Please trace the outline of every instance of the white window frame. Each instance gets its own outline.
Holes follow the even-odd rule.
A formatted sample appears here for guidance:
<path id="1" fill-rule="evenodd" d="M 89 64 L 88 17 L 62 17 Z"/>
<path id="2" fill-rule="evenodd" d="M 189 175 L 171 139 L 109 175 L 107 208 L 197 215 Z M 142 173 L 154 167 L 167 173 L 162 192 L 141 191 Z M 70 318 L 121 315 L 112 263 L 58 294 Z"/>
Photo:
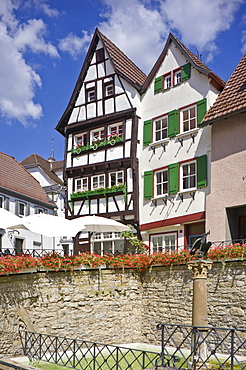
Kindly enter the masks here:
<path id="1" fill-rule="evenodd" d="M 177 69 L 179 70 L 174 71 L 174 85 L 177 85 L 181 83 L 182 81 L 182 74 L 181 69 Z"/>
<path id="2" fill-rule="evenodd" d="M 90 135 L 91 141 L 92 146 L 94 142 L 98 140 L 103 141 L 104 139 L 104 127 L 100 127 L 100 128 L 93 130 L 91 130 Z M 98 135 L 96 136 L 93 134 L 98 133 Z"/>
<path id="3" fill-rule="evenodd" d="M 87 144 L 87 131 L 86 133 L 82 133 L 74 136 L 74 142 L 75 146 L 86 146 Z"/>
<path id="4" fill-rule="evenodd" d="M 92 237 L 92 253 L 96 252 L 93 250 L 95 243 L 100 243 L 100 249 L 99 253 L 100 255 L 104 255 L 104 251 L 103 246 L 104 248 L 104 242 L 110 242 L 111 244 L 111 253 L 115 254 L 114 253 L 116 252 L 116 242 L 121 240 L 124 246 L 124 238 L 121 237 L 121 233 L 119 232 L 105 232 L 103 233 L 94 233 Z M 107 250 L 106 253 L 109 253 Z"/>
<path id="5" fill-rule="evenodd" d="M 123 122 L 118 122 L 108 126 L 108 135 L 109 137 L 114 134 L 119 134 L 117 135 L 121 136 L 123 132 Z"/>
<path id="6" fill-rule="evenodd" d="M 196 190 L 197 188 L 197 165 L 196 160 L 191 161 L 182 163 L 181 162 L 180 169 L 180 191 L 183 192 L 187 191 Z M 190 169 L 188 170 L 189 174 L 188 175 L 184 175 L 184 167 L 187 166 L 191 166 L 189 165 L 194 164 L 195 166 L 195 174 L 190 174 Z M 183 185 L 184 181 L 184 177 L 187 178 L 189 183 L 190 183 L 191 179 L 195 177 L 195 186 L 185 187 L 185 189 Z"/>
<path id="7" fill-rule="evenodd" d="M 105 188 L 105 174 L 98 174 L 100 175 L 95 175 L 91 177 L 91 189 L 93 190 L 103 188 Z M 96 183 L 97 186 L 94 186 L 94 179 L 97 180 Z"/>
<path id="8" fill-rule="evenodd" d="M 86 94 L 86 102 L 88 103 L 95 102 L 96 100 L 96 87 L 95 85 L 93 86 L 86 86 L 85 92 Z"/>
<path id="9" fill-rule="evenodd" d="M 198 105 L 194 104 L 190 106 L 182 109 L 180 111 L 180 131 L 181 133 L 185 133 L 195 129 L 197 128 L 197 106 Z M 184 130 L 184 112 L 187 112 L 188 110 L 188 119 L 186 120 L 189 124 L 189 128 L 188 130 Z M 190 115 L 190 113 L 191 109 L 195 109 L 195 116 L 191 118 Z M 195 127 L 191 128 L 191 119 L 194 119 L 195 121 Z"/>
<path id="10" fill-rule="evenodd" d="M 156 234 L 150 235 L 150 253 L 152 254 L 156 252 L 161 252 L 159 253 L 175 251 L 177 250 L 177 233 L 175 232 L 169 232 L 171 233 Z M 172 237 L 174 237 L 174 245 L 171 245 L 171 249 L 170 250 L 170 245 L 166 245 L 166 239 Z M 158 238 L 161 243 L 155 249 L 154 244 L 153 240 Z"/>
<path id="11" fill-rule="evenodd" d="M 108 82 L 104 87 L 105 97 L 108 97 L 114 95 L 114 85 L 113 80 L 112 82 Z"/>
<path id="12" fill-rule="evenodd" d="M 164 90 L 167 89 L 171 88 L 172 86 L 172 74 L 170 73 L 166 75 L 164 75 Z"/>
<path id="13" fill-rule="evenodd" d="M 89 190 L 88 185 L 88 177 L 82 177 L 84 178 L 75 179 L 75 192 L 81 192 Z"/>
<path id="14" fill-rule="evenodd" d="M 165 115 L 158 118 L 154 119 L 154 132 L 155 142 L 156 142 L 167 139 L 168 137 L 168 115 Z M 157 131 L 158 132 L 160 132 L 161 136 L 161 138 L 159 139 L 156 138 Z M 158 122 L 160 122 L 161 128 L 159 129 L 156 128 Z M 167 123 L 166 127 L 163 127 L 163 125 L 164 119 Z M 166 136 L 164 137 L 162 137 L 163 132 L 166 132 Z"/>
<path id="15" fill-rule="evenodd" d="M 109 187 L 121 185 L 125 184 L 124 183 L 124 171 L 122 170 L 123 171 L 119 171 L 111 172 L 109 174 Z M 116 181 L 115 185 L 112 185 L 112 175 L 115 175 L 115 180 L 116 178 L 115 183 Z"/>
<path id="16" fill-rule="evenodd" d="M 166 195 L 168 195 L 168 177 L 168 168 L 160 170 L 154 172 L 154 190 L 155 198 L 162 197 Z M 159 195 L 157 189 L 159 185 L 162 185 L 163 188 L 163 184 L 167 184 L 167 192 L 163 192 L 160 194 Z M 157 178 L 159 173 L 162 177 L 164 172 L 167 173 L 167 181 L 158 182 Z"/>

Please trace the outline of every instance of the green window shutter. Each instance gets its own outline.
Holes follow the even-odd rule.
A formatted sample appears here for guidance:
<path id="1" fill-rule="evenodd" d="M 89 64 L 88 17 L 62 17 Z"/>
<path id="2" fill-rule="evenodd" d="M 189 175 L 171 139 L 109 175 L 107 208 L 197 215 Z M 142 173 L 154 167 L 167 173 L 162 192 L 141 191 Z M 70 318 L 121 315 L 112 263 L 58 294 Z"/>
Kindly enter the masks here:
<path id="1" fill-rule="evenodd" d="M 177 135 L 179 132 L 179 127 L 178 114 L 178 110 L 174 110 L 168 113 L 168 135 L 169 137 L 173 137 Z"/>
<path id="2" fill-rule="evenodd" d="M 201 188 L 207 186 L 207 155 L 204 155 L 197 158 L 197 188 Z"/>
<path id="3" fill-rule="evenodd" d="M 204 117 L 206 113 L 207 109 L 207 99 L 205 98 L 197 102 L 197 125 L 199 125 Z"/>
<path id="4" fill-rule="evenodd" d="M 143 139 L 144 146 L 145 145 L 147 145 L 151 143 L 152 141 L 152 120 L 146 120 L 148 121 L 144 121 Z"/>
<path id="5" fill-rule="evenodd" d="M 162 91 L 162 76 L 158 77 L 157 77 L 154 82 L 154 92 L 155 94 Z"/>
<path id="6" fill-rule="evenodd" d="M 150 199 L 152 198 L 153 188 L 153 171 L 148 171 L 144 172 L 144 198 L 146 199 Z"/>
<path id="7" fill-rule="evenodd" d="M 179 164 L 177 163 L 173 163 L 175 164 L 170 164 L 168 168 L 169 180 L 169 194 L 175 194 L 178 192 L 179 188 Z"/>
<path id="8" fill-rule="evenodd" d="M 191 64 L 189 63 L 186 64 L 181 67 L 181 77 L 182 81 L 185 81 L 189 79 L 190 78 L 191 70 Z"/>

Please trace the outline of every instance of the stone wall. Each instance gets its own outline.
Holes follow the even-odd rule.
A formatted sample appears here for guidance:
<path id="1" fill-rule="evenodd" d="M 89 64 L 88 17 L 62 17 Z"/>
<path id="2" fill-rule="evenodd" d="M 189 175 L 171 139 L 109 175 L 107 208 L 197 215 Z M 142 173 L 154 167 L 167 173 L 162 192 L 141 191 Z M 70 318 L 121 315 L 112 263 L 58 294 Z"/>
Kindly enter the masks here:
<path id="1" fill-rule="evenodd" d="M 157 323 L 191 324 L 192 296 L 192 276 L 186 265 L 172 268 L 164 267 L 155 267 L 150 271 L 138 273 L 128 269 L 124 271 L 106 270 L 92 270 L 69 272 L 53 272 L 0 276 L 0 354 L 5 355 L 18 355 L 22 353 L 18 330 L 20 326 L 32 331 L 87 340 L 102 343 L 121 343 L 144 342 L 154 344 L 159 343 L 161 333 L 156 330 Z M 233 261 L 225 263 L 214 263 L 208 278 L 209 324 L 219 327 L 229 327 L 244 328 L 246 321 L 246 292 L 245 281 L 246 261 Z"/>

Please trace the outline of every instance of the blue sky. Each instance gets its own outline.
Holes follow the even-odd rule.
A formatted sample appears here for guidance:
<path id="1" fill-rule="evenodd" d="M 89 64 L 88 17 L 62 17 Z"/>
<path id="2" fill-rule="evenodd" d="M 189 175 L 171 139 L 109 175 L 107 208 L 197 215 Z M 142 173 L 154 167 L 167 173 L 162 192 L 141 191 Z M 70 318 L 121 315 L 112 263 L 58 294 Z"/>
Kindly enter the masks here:
<path id="1" fill-rule="evenodd" d="M 223 79 L 227 80 L 246 51 L 246 0 L 183 0 L 29 0 L 0 0 L 0 122 L 1 126 L 0 151 L 8 154 L 20 161 L 33 153 L 38 154 L 47 159 L 51 154 L 52 136 L 54 140 L 55 159 L 60 160 L 64 158 L 64 138 L 54 130 L 67 105 L 79 74 L 91 38 L 96 26 L 147 74 L 163 49 L 167 37 L 170 31 L 196 54 L 202 54 L 202 60 Z"/>

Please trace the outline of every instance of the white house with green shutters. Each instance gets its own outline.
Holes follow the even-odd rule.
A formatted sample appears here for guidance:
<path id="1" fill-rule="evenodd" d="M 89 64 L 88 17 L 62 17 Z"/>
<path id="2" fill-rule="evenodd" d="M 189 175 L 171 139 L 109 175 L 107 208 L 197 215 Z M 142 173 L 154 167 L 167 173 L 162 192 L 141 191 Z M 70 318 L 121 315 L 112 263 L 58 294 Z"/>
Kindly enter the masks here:
<path id="1" fill-rule="evenodd" d="M 200 124 L 206 112 L 213 104 L 217 96 L 224 86 L 224 82 L 216 75 L 197 57 L 186 48 L 177 38 L 170 34 L 164 49 L 142 87 L 140 138 L 142 145 L 139 164 L 140 185 L 140 229 L 144 240 L 150 245 L 150 252 L 170 250 L 175 250 L 191 244 L 197 237 L 205 232 L 205 207 L 206 197 L 210 191 L 210 156 L 211 130 L 210 125 L 202 128 Z"/>

